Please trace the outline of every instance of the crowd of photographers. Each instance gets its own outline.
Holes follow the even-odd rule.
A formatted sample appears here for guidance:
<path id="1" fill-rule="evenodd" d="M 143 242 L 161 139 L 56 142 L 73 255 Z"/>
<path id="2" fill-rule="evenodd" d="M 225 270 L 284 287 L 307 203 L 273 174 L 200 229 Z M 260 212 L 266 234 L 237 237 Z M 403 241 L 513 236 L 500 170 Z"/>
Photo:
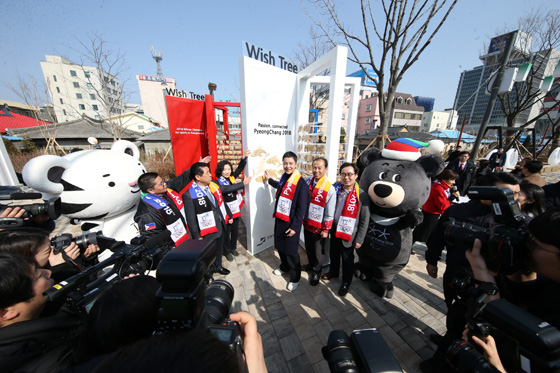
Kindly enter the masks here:
<path id="1" fill-rule="evenodd" d="M 444 336 L 434 334 L 429 337 L 438 347 L 432 358 L 422 362 L 420 366 L 424 372 L 445 372 L 460 368 L 470 371 L 493 371 L 494 367 L 500 371 L 517 371 L 528 370 L 521 355 L 530 356 L 533 371 L 553 371 L 558 368 L 556 358 L 550 358 L 548 348 L 558 349 L 555 342 L 535 353 L 531 352 L 524 346 L 534 334 L 520 332 L 515 338 L 511 337 L 520 325 L 529 324 L 529 317 L 535 316 L 556 328 L 560 327 L 560 224 L 560 212 L 558 202 L 558 183 L 546 186 L 543 178 L 538 175 L 544 165 L 539 161 L 524 158 L 520 170 L 509 173 L 483 165 L 487 169 L 480 172 L 472 171 L 472 184 L 466 186 L 465 192 L 470 198 L 469 202 L 451 205 L 442 215 L 426 243 L 426 270 L 429 277 L 438 278 L 438 264 L 444 249 L 446 268 L 443 277 L 444 296 L 447 307 L 446 324 L 447 330 Z M 507 330 L 489 322 L 493 308 L 485 307 L 486 303 L 499 298 L 504 299 L 528 313 Z M 476 360 L 471 343 L 477 346 L 493 367 L 482 367 L 485 361 Z M 510 201 L 494 192 L 485 195 L 488 191 L 481 187 L 501 188 Z"/>
<path id="2" fill-rule="evenodd" d="M 162 288 L 161 280 L 146 275 L 126 274 L 154 268 L 161 263 L 167 252 L 187 239 L 186 224 L 182 198 L 177 198 L 177 193 L 191 181 L 203 187 L 210 186 L 208 164 L 199 162 L 190 170 L 166 184 L 159 176 L 148 178 L 143 174 L 143 211 L 141 232 L 146 236 L 137 246 L 94 234 L 74 237 L 66 233 L 50 239 L 49 234 L 54 228 L 54 219 L 60 214 L 34 213 L 21 207 L 1 207 L 0 216 L 4 223 L 0 235 L 0 351 L 0 371 L 46 372 L 71 371 L 183 371 L 186 365 L 193 371 L 239 371 L 266 372 L 261 338 L 254 317 L 244 311 L 228 315 L 232 297 L 217 319 L 212 319 L 219 331 L 215 336 L 206 331 L 208 324 L 197 321 L 205 311 L 204 304 L 192 299 L 194 316 L 188 325 L 175 325 L 171 331 L 158 330 L 158 317 L 162 312 L 158 295 Z M 197 285 L 204 301 L 204 290 L 214 272 L 226 274 L 221 264 L 210 267 L 211 262 L 221 263 L 222 245 L 216 238 L 189 230 L 194 239 L 206 239 L 216 251 L 203 271 Z M 243 355 L 238 355 L 222 340 L 224 331 L 218 325 L 227 318 L 236 324 L 243 342 L 236 342 Z M 151 197 L 175 214 L 175 220 L 163 220 L 164 216 L 145 202 L 145 196 Z M 220 191 L 210 202 L 217 211 L 216 220 L 222 218 Z M 98 254 L 105 249 L 112 251 L 110 259 L 100 261 Z M 245 186 L 246 182 L 225 189 L 227 193 Z M 153 238 L 154 242 L 149 251 L 144 249 L 151 241 L 145 238 Z M 156 233 L 171 231 L 161 239 Z M 229 206 L 222 206 L 232 216 Z M 190 278 L 183 282 L 195 281 Z"/>
<path id="3" fill-rule="evenodd" d="M 63 296 L 48 302 L 43 293 L 53 286 L 95 266 L 100 248 L 85 238 L 80 242 L 65 238 L 49 239 L 49 232 L 54 228 L 53 221 L 44 215 L 33 215 L 22 227 L 0 230 L 0 371 L 44 371 L 172 371 L 187 364 L 194 371 L 266 371 L 262 343 L 254 316 L 244 312 L 229 315 L 230 320 L 238 322 L 243 336 L 241 366 L 239 356 L 225 343 L 202 329 L 153 335 L 157 327 L 160 303 L 157 294 L 162 284 L 152 277 L 130 274 L 106 289 L 88 309 L 87 316 L 68 307 Z M 452 369 L 446 359 L 460 360 L 456 340 L 463 338 L 479 346 L 490 363 L 501 371 L 517 371 L 520 361 L 503 329 L 477 334 L 481 303 L 502 298 L 540 318 L 556 328 L 560 327 L 560 212 L 560 185 L 545 185 L 538 174 L 542 168 L 540 161 L 526 160 L 517 174 L 500 171 L 502 166 L 474 168 L 466 152 L 459 152 L 448 166 L 449 179 L 461 181 L 460 195 L 468 195 L 473 186 L 506 188 L 514 204 L 506 206 L 491 199 L 471 198 L 467 203 L 451 203 L 427 234 L 426 269 L 429 276 L 438 278 L 438 263 L 445 249 L 446 270 L 443 276 L 444 297 L 448 309 L 445 336 L 430 336 L 439 346 L 433 357 L 423 362 L 421 368 L 429 373 Z M 159 175 L 151 173 L 141 176 L 139 183 L 143 195 L 136 219 L 147 237 L 163 231 L 170 231 L 163 250 L 152 256 L 153 263 L 159 263 L 166 252 L 188 239 L 211 239 L 217 248 L 216 261 L 208 273 L 230 273 L 221 264 L 222 254 L 231 253 L 230 243 L 220 240 L 229 220 L 237 218 L 234 201 L 237 191 L 249 182 L 213 183 L 207 163 L 197 162 L 191 169 L 166 183 Z M 17 207 L 0 210 L 0 218 L 18 219 L 24 216 L 26 210 Z M 488 248 L 499 245 L 500 255 L 509 250 L 509 264 L 493 261 Z M 513 220 L 497 221 L 496 209 L 511 208 Z M 481 296 L 482 284 L 493 284 L 497 290 Z M 178 193 L 191 181 L 195 184 L 185 193 L 189 198 L 177 198 Z M 338 292 L 343 297 L 348 291 L 351 276 Z M 476 294 L 479 308 L 474 313 L 472 294 Z M 352 272 L 343 266 L 343 276 Z M 353 179 L 348 181 L 349 189 L 356 183 Z M 331 269 L 326 280 L 336 271 Z M 506 230 L 494 229 L 504 225 Z M 454 355 L 449 357 L 450 346 Z"/>

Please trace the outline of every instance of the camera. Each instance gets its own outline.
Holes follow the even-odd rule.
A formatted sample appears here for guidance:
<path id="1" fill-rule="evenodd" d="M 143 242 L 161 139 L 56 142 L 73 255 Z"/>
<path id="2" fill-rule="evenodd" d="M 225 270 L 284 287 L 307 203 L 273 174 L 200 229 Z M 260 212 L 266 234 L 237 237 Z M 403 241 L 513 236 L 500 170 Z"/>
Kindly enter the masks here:
<path id="1" fill-rule="evenodd" d="M 464 249 L 470 250 L 473 246 L 475 239 L 479 239 L 482 244 L 481 253 L 486 262 L 489 269 L 506 274 L 511 274 L 526 267 L 526 254 L 525 245 L 528 235 L 523 227 L 524 219 L 517 202 L 514 198 L 513 193 L 510 189 L 502 187 L 471 187 L 468 191 L 469 199 L 490 200 L 494 222 L 498 224 L 487 228 L 464 222 L 458 222 L 452 219 L 444 224 L 444 239 L 448 243 Z"/>
<path id="2" fill-rule="evenodd" d="M 355 330 L 350 337 L 342 330 L 334 330 L 329 334 L 327 345 L 322 348 L 322 352 L 323 356 L 328 363 L 331 372 L 344 372 L 348 373 L 361 372 L 402 372 L 402 369 L 381 334 L 377 329 L 364 329 L 362 330 Z"/>
<path id="3" fill-rule="evenodd" d="M 496 288 L 494 284 L 468 279 L 456 283 L 462 285 L 462 296 L 469 306 L 466 316 L 471 336 L 476 335 L 480 338 L 493 334 L 499 338 L 497 345 L 506 351 L 499 353 L 507 370 L 539 372 L 554 372 L 560 370 L 560 332 L 556 327 L 509 302 L 499 299 L 485 303 L 487 296 L 496 294 Z M 462 372 L 497 372 L 488 362 L 476 348 L 475 344 L 461 340 L 455 340 L 447 350 L 447 361 L 455 368 Z"/>
<path id="4" fill-rule="evenodd" d="M 98 245 L 97 238 L 104 235 L 101 231 L 96 232 L 84 233 L 83 235 L 74 237 L 70 234 L 61 234 L 51 238 L 51 246 L 53 247 L 53 251 L 55 255 L 60 253 L 64 251 L 72 242 L 76 243 L 82 253 L 86 250 L 89 245 Z"/>
<path id="5" fill-rule="evenodd" d="M 25 210 L 25 212 L 21 218 L 4 218 L 0 219 L 0 226 L 6 226 L 15 227 L 23 225 L 23 219 L 31 218 L 35 216 L 46 215 L 53 220 L 55 220 L 61 215 L 62 209 L 61 199 L 59 197 L 46 200 L 42 200 L 44 202 L 20 204 L 17 201 L 42 199 L 42 195 L 38 193 L 15 192 L 8 195 L 0 195 L 0 199 L 2 201 L 5 208 L 13 208 L 18 207 Z"/>

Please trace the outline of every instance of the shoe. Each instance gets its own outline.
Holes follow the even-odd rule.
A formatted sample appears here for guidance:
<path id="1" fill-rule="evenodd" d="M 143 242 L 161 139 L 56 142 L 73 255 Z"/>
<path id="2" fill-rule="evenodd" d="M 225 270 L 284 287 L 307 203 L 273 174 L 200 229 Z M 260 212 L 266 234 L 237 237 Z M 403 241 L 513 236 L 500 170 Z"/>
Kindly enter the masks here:
<path id="1" fill-rule="evenodd" d="M 226 259 L 230 262 L 234 261 L 233 260 L 233 255 L 230 253 L 229 253 L 225 255 Z"/>
<path id="2" fill-rule="evenodd" d="M 433 333 L 429 335 L 429 337 L 430 341 L 436 345 L 440 346 L 439 345 L 443 342 L 444 337 L 438 334 L 434 333 Z"/>
<path id="3" fill-rule="evenodd" d="M 333 278 L 337 278 L 339 277 L 338 275 L 334 275 L 330 272 L 325 273 L 321 278 L 322 278 L 322 279 L 327 281 Z"/>
<path id="4" fill-rule="evenodd" d="M 217 266 L 214 270 L 215 273 L 218 273 L 222 275 L 226 275 L 230 274 L 230 271 L 222 266 L 218 267 Z"/>
<path id="5" fill-rule="evenodd" d="M 343 297 L 346 296 L 349 290 L 350 283 L 344 282 L 339 289 L 338 294 Z"/>
<path id="6" fill-rule="evenodd" d="M 287 285 L 286 289 L 291 292 L 295 291 L 297 288 L 299 284 L 299 282 L 289 282 Z"/>
<path id="7" fill-rule="evenodd" d="M 304 265 L 301 268 L 302 271 L 311 271 L 312 269 L 312 267 L 308 264 Z"/>
<path id="8" fill-rule="evenodd" d="M 319 284 L 320 276 L 320 274 L 313 272 L 310 277 L 309 283 L 311 286 L 315 286 Z"/>
<path id="9" fill-rule="evenodd" d="M 232 250 L 232 252 L 230 252 L 234 255 L 232 256 L 239 256 L 239 254 L 237 250 Z"/>
<path id="10" fill-rule="evenodd" d="M 394 287 L 392 282 L 391 282 L 387 284 L 386 287 L 387 290 L 385 296 L 388 299 L 392 299 L 392 298 L 394 294 Z"/>
<path id="11" fill-rule="evenodd" d="M 273 272 L 274 275 L 279 276 L 280 276 L 286 273 L 287 272 L 285 272 L 278 268 L 279 269 L 275 269 Z"/>

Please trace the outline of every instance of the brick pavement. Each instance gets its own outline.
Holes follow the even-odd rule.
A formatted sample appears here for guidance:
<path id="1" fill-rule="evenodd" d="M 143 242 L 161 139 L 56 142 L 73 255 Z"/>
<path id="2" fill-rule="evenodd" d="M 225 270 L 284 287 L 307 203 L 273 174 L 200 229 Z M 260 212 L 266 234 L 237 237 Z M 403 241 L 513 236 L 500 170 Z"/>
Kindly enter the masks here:
<path id="1" fill-rule="evenodd" d="M 330 372 L 320 348 L 325 345 L 330 331 L 334 329 L 341 329 L 350 334 L 354 329 L 377 328 L 384 337 L 405 372 L 417 372 L 419 363 L 433 354 L 435 347 L 429 340 L 429 335 L 433 333 L 443 334 L 445 330 L 445 315 L 446 309 L 442 294 L 442 280 L 429 277 L 425 272 L 424 245 L 417 244 L 408 265 L 395 280 L 395 294 L 392 300 L 381 299 L 372 293 L 364 282 L 354 278 L 347 297 L 342 298 L 337 294 L 341 279 L 322 281 L 315 288 L 309 285 L 307 273 L 303 272 L 299 287 L 292 293 L 285 289 L 287 281 L 286 276 L 276 276 L 271 272 L 279 266 L 280 259 L 273 247 L 252 257 L 244 248 L 245 242 L 244 227 L 240 227 L 240 242 L 237 247 L 241 255 L 232 262 L 224 261 L 224 265 L 231 270 L 231 275 L 215 277 L 227 279 L 236 290 L 231 311 L 247 310 L 257 318 L 259 331 L 262 336 L 267 367 L 272 372 Z M 305 250 L 300 246 L 302 262 L 306 262 Z M 444 271 L 443 263 L 440 273 Z"/>

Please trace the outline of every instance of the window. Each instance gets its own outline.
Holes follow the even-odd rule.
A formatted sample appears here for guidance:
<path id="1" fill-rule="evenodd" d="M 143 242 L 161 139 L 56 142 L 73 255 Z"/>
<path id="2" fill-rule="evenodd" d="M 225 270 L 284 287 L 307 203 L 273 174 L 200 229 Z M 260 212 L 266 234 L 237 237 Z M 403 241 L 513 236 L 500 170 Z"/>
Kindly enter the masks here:
<path id="1" fill-rule="evenodd" d="M 60 100 L 60 104 L 63 104 L 63 99 L 62 98 L 58 99 Z"/>
<path id="2" fill-rule="evenodd" d="M 67 113 L 66 115 L 66 111 L 67 110 L 63 109 L 63 115 L 65 115 L 66 117 Z"/>
<path id="3" fill-rule="evenodd" d="M 82 110 L 85 110 L 85 105 L 83 104 L 79 104 L 79 108 Z"/>
<path id="4" fill-rule="evenodd" d="M 95 119 L 99 120 L 100 118 L 100 116 L 99 115 L 95 115 Z"/>
<path id="5" fill-rule="evenodd" d="M 92 105 L 93 110 L 98 111 L 98 105 Z"/>
<path id="6" fill-rule="evenodd" d="M 70 70 L 70 74 L 72 77 L 76 77 L 77 76 L 76 71 L 72 70 Z"/>
<path id="7" fill-rule="evenodd" d="M 411 98 L 407 98 L 406 100 L 406 104 L 409 105 L 411 105 L 412 101 Z"/>
<path id="8" fill-rule="evenodd" d="M 86 78 L 90 78 L 91 76 L 90 72 L 85 71 L 84 73 L 85 77 Z"/>
<path id="9" fill-rule="evenodd" d="M 102 79 L 104 79 L 104 83 L 105 81 L 106 83 L 109 82 L 108 78 L 106 76 Z"/>
<path id="10" fill-rule="evenodd" d="M 106 89 L 107 93 L 111 94 L 109 93 L 111 93 L 111 89 L 107 87 Z"/>
<path id="11" fill-rule="evenodd" d="M 117 91 L 113 89 L 112 92 L 115 96 L 117 93 Z"/>
<path id="12" fill-rule="evenodd" d="M 342 113 L 342 119 L 346 119 L 346 113 Z"/>
<path id="13" fill-rule="evenodd" d="M 93 89 L 93 85 L 91 83 L 87 83 L 87 88 Z"/>
<path id="14" fill-rule="evenodd" d="M 82 99 L 83 98 L 81 93 L 76 93 L 77 100 L 78 99 Z"/>
<path id="15" fill-rule="evenodd" d="M 115 81 L 113 80 L 111 80 L 111 85 L 114 86 L 115 86 Z"/>
<path id="16" fill-rule="evenodd" d="M 95 100 L 96 98 L 94 94 L 89 94 L 89 96 L 91 100 Z"/>
<path id="17" fill-rule="evenodd" d="M 368 104 L 366 107 L 366 112 L 368 112 L 372 110 L 372 104 Z"/>
<path id="18" fill-rule="evenodd" d="M 372 123 L 371 122 L 371 117 L 370 119 L 369 117 L 365 119 L 365 123 L 368 124 Z"/>
<path id="19" fill-rule="evenodd" d="M 404 103 L 403 102 L 403 98 L 399 96 L 397 99 L 397 103 L 400 104 Z"/>
<path id="20" fill-rule="evenodd" d="M 79 82 L 73 82 L 73 87 L 75 88 L 79 88 Z"/>
<path id="21" fill-rule="evenodd" d="M 57 93 L 60 93 L 60 89 L 61 88 L 57 87 L 56 88 Z"/>
<path id="22" fill-rule="evenodd" d="M 56 75 L 53 75 L 53 78 L 54 82 L 58 82 L 57 81 Z"/>

